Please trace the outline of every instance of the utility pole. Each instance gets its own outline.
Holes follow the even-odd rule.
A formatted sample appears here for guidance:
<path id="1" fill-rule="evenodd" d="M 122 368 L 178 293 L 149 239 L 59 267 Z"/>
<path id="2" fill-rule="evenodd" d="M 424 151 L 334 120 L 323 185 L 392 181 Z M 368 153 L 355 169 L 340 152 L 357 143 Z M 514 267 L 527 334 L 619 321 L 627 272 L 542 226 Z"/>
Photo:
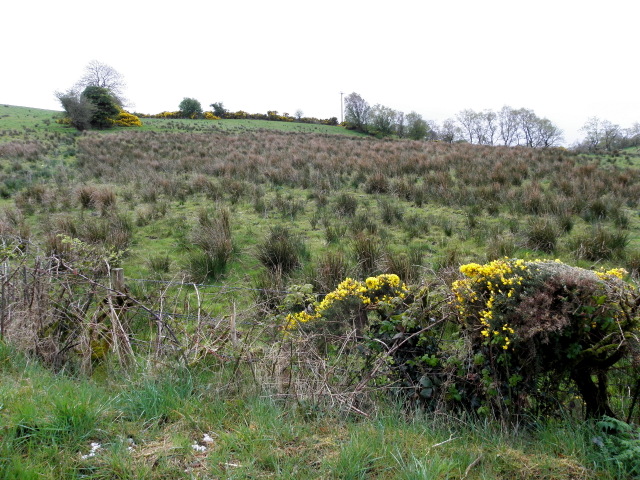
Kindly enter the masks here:
<path id="1" fill-rule="evenodd" d="M 345 122 L 344 121 L 343 106 L 343 96 L 344 92 L 340 92 L 341 98 L 341 123 Z"/>

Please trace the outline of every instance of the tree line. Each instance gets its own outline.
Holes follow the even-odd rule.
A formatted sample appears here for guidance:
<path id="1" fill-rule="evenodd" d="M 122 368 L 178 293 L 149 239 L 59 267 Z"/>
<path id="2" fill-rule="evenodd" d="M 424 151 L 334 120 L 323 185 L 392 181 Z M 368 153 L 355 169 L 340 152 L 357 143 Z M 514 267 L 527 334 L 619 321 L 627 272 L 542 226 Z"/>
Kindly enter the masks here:
<path id="1" fill-rule="evenodd" d="M 550 147 L 559 145 L 563 139 L 561 130 L 548 119 L 538 117 L 533 110 L 524 108 L 516 109 L 505 105 L 498 113 L 488 109 L 480 112 L 468 109 L 459 112 L 454 118 L 450 118 L 439 124 L 431 120 L 426 120 L 419 114 L 413 111 L 406 115 L 402 112 L 379 104 L 371 106 L 358 94 L 354 92 L 345 97 L 345 125 L 349 128 L 380 137 L 392 135 L 417 140 L 438 140 L 449 143 L 464 141 L 474 144 L 538 147 Z"/>
<path id="2" fill-rule="evenodd" d="M 635 122 L 630 128 L 623 128 L 619 125 L 615 124 L 608 120 L 597 117 L 590 117 L 580 130 L 586 135 L 584 139 L 576 145 L 576 149 L 593 153 L 600 152 L 615 153 L 624 148 L 640 146 L 640 122 Z"/>
<path id="3" fill-rule="evenodd" d="M 353 92 L 344 98 L 344 127 L 381 138 L 389 136 L 419 140 L 441 141 L 446 143 L 461 142 L 484 145 L 522 146 L 535 148 L 558 147 L 563 141 L 563 132 L 549 119 L 539 117 L 532 109 L 503 106 L 499 111 L 466 109 L 440 123 L 425 119 L 418 112 L 412 111 L 408 114 L 380 104 L 371 105 L 357 93 Z M 164 112 L 154 115 L 130 114 L 123 109 L 127 101 L 123 93 L 125 86 L 124 77 L 112 67 L 94 60 L 87 65 L 81 79 L 67 91 L 55 93 L 67 116 L 60 121 L 81 130 L 109 128 L 113 126 L 131 126 L 142 125 L 138 117 L 229 119 L 254 119 L 334 125 L 338 125 L 337 118 L 321 119 L 305 116 L 300 109 L 293 115 L 271 111 L 266 114 L 250 114 L 243 111 L 232 112 L 224 108 L 223 102 L 215 102 L 210 105 L 211 111 L 204 112 L 198 100 L 185 97 L 176 112 Z M 585 138 L 573 146 L 580 151 L 614 153 L 623 148 L 640 146 L 640 123 L 636 122 L 628 129 L 606 120 L 591 116 L 582 128 Z"/>

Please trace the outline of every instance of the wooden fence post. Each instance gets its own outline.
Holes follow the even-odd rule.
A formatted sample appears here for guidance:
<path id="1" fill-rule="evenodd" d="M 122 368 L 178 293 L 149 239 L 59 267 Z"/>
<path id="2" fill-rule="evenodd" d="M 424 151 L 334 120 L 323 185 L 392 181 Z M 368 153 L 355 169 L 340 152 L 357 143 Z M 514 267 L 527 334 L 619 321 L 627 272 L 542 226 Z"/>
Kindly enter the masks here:
<path id="1" fill-rule="evenodd" d="M 122 268 L 115 268 L 111 270 L 111 288 L 119 293 L 123 292 L 125 288 L 124 276 L 124 272 Z"/>

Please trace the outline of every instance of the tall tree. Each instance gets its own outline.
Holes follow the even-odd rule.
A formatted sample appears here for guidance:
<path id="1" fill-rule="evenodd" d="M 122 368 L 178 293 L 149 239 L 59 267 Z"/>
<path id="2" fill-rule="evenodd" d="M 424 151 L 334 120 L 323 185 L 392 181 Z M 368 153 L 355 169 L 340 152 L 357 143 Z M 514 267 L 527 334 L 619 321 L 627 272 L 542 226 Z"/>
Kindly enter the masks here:
<path id="1" fill-rule="evenodd" d="M 563 141 L 562 131 L 547 118 L 543 118 L 537 120 L 536 142 L 536 146 L 545 148 L 557 146 Z"/>
<path id="2" fill-rule="evenodd" d="M 427 136 L 430 129 L 426 121 L 422 117 L 421 115 L 414 111 L 412 111 L 406 116 L 407 124 L 407 137 L 414 140 L 424 140 Z"/>
<path id="3" fill-rule="evenodd" d="M 463 138 L 462 133 L 460 129 L 457 125 L 455 119 L 450 118 L 443 121 L 442 125 L 439 130 L 439 138 L 444 142 L 449 143 L 453 143 L 453 142 Z"/>
<path id="4" fill-rule="evenodd" d="M 396 122 L 397 112 L 391 108 L 377 103 L 371 110 L 368 129 L 371 134 L 382 136 L 390 136 L 394 131 L 395 124 Z"/>
<path id="5" fill-rule="evenodd" d="M 357 93 L 353 92 L 345 97 L 344 101 L 345 107 L 345 120 L 352 125 L 357 131 L 365 132 L 370 118 L 371 109 L 368 103 Z"/>
<path id="6" fill-rule="evenodd" d="M 404 112 L 400 111 L 398 111 L 396 115 L 396 120 L 395 131 L 398 137 L 403 139 L 406 135 L 406 120 Z"/>
<path id="7" fill-rule="evenodd" d="M 118 102 L 119 106 L 123 106 L 127 103 L 123 93 L 126 86 L 124 78 L 119 72 L 112 67 L 96 60 L 92 60 L 85 68 L 83 75 L 74 88 L 78 91 L 83 91 L 88 87 L 98 87 L 107 89 L 112 97 Z"/>
<path id="8" fill-rule="evenodd" d="M 476 139 L 477 130 L 476 125 L 478 114 L 474 111 L 470 109 L 465 109 L 457 114 L 456 118 L 461 127 L 461 129 L 469 143 L 474 143 L 474 139 Z"/>
<path id="9" fill-rule="evenodd" d="M 200 102 L 197 99 L 185 97 L 179 104 L 179 110 L 183 118 L 196 118 L 201 116 L 203 112 Z"/>
<path id="10" fill-rule="evenodd" d="M 602 132 L 602 121 L 598 117 L 594 116 L 595 117 L 590 117 L 580 130 L 585 133 L 586 136 L 583 142 L 584 146 L 590 151 L 595 151 L 599 148 L 601 140 Z"/>
<path id="11" fill-rule="evenodd" d="M 519 122 L 517 110 L 505 105 L 498 113 L 498 121 L 499 137 L 502 143 L 506 146 L 510 146 L 517 145 L 519 141 Z"/>
<path id="12" fill-rule="evenodd" d="M 610 152 L 617 148 L 620 140 L 622 136 L 622 130 L 620 126 L 611 122 L 607 120 L 603 120 L 601 124 L 602 130 L 601 143 L 603 147 L 606 151 Z"/>

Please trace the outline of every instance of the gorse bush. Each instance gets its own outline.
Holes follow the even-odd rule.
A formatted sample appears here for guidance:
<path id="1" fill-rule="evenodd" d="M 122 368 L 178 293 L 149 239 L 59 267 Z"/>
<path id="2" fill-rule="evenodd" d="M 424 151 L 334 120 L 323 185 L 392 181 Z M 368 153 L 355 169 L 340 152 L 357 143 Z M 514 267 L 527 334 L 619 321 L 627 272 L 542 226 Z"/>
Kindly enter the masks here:
<path id="1" fill-rule="evenodd" d="M 139 117 L 125 111 L 121 111 L 114 120 L 114 125 L 122 127 L 141 127 L 142 123 Z"/>
<path id="2" fill-rule="evenodd" d="M 585 404 L 587 416 L 613 415 L 607 396 L 607 370 L 624 357 L 629 341 L 633 341 L 632 331 L 638 326 L 639 306 L 635 292 L 620 279 L 625 271 L 594 272 L 551 261 L 497 260 L 485 265 L 471 264 L 460 267 L 466 279 L 454 282 L 452 289 L 455 296 L 455 304 L 463 332 L 468 336 L 475 355 L 475 362 L 484 378 L 486 398 L 494 409 L 515 412 L 524 409 L 527 402 L 536 401 L 541 408 L 553 408 L 544 404 L 544 398 L 553 397 L 555 402 L 561 396 L 557 389 L 564 381 L 573 380 Z M 598 383 L 591 376 L 597 373 Z"/>
<path id="3" fill-rule="evenodd" d="M 564 402 L 574 398 L 567 387 L 572 385 L 582 399 L 586 416 L 614 415 L 608 397 L 608 371 L 629 354 L 629 349 L 638 342 L 634 333 L 639 324 L 640 305 L 635 290 L 620 279 L 625 272 L 619 269 L 597 272 L 569 266 L 558 261 L 527 261 L 516 259 L 501 259 L 484 265 L 468 264 L 459 268 L 464 277 L 453 282 L 448 303 L 446 291 L 435 288 L 408 289 L 395 274 L 370 277 L 364 282 L 347 279 L 320 301 L 310 296 L 300 297 L 296 305 L 304 310 L 286 314 L 286 330 L 291 331 L 340 317 L 350 320 L 361 334 L 370 339 L 368 367 L 382 368 L 375 358 L 387 365 L 379 374 L 415 394 L 414 398 L 431 408 L 463 409 L 482 415 L 490 414 L 514 421 L 524 414 L 557 413 Z"/>

